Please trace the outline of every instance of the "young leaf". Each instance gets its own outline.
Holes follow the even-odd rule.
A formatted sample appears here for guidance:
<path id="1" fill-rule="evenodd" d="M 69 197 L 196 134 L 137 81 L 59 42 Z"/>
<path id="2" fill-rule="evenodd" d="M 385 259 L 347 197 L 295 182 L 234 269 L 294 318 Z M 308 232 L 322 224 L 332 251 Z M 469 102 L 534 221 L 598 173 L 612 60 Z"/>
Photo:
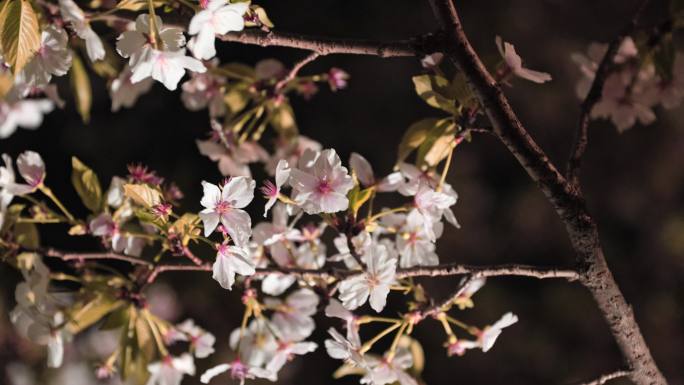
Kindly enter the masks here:
<path id="1" fill-rule="evenodd" d="M 0 13 L 0 46 L 4 55 L 4 59 L 10 66 L 14 74 L 19 73 L 39 49 L 41 44 L 41 35 L 37 16 L 28 0 L 5 0 Z"/>
<path id="2" fill-rule="evenodd" d="M 429 131 L 438 124 L 439 120 L 435 118 L 427 118 L 414 123 L 407 129 L 403 136 L 398 148 L 398 155 L 397 164 L 401 163 L 407 158 L 410 153 L 421 145 L 425 139 Z"/>
<path id="3" fill-rule="evenodd" d="M 270 29 L 274 28 L 274 25 L 268 16 L 266 12 L 263 7 L 256 5 L 252 5 L 250 10 L 254 16 L 255 16 L 259 23 L 256 23 L 249 21 L 246 22 L 246 26 L 258 26 L 256 27 L 264 26 Z"/>
<path id="4" fill-rule="evenodd" d="M 298 129 L 292 108 L 288 103 L 283 103 L 271 112 L 271 124 L 279 135 L 284 138 L 289 139 L 296 137 Z"/>
<path id="5" fill-rule="evenodd" d="M 90 111 L 92 103 L 92 91 L 89 77 L 85 67 L 79 55 L 73 54 L 72 66 L 70 74 L 71 86 L 74 93 L 74 96 L 77 109 L 84 123 L 88 123 L 90 118 Z"/>
<path id="6" fill-rule="evenodd" d="M 426 164 L 430 166 L 436 165 L 449 152 L 444 151 L 445 147 L 450 144 L 455 128 L 453 121 L 446 119 L 442 119 L 429 131 L 425 139 L 418 149 L 416 157 L 417 164 Z"/>
<path id="7" fill-rule="evenodd" d="M 443 77 L 432 75 L 419 75 L 412 78 L 415 88 L 416 93 L 431 106 L 442 110 L 448 113 L 456 115 L 459 114 L 456 101 L 452 94 L 449 81 Z"/>
<path id="8" fill-rule="evenodd" d="M 160 192 L 146 185 L 142 184 L 124 184 L 124 195 L 133 200 L 137 204 L 147 208 L 150 208 L 160 203 L 162 199 Z"/>
<path id="9" fill-rule="evenodd" d="M 111 297 L 103 294 L 98 294 L 93 299 L 79 307 L 77 306 L 72 314 L 70 314 L 70 321 L 67 325 L 68 330 L 73 334 L 77 334 L 100 320 L 108 314 L 123 305 L 123 301 L 118 301 Z"/>
<path id="10" fill-rule="evenodd" d="M 76 157 L 72 157 L 72 173 L 71 178 L 72 184 L 82 201 L 85 207 L 94 213 L 99 213 L 102 208 L 102 189 L 98 177 L 89 167 L 84 164 Z"/>

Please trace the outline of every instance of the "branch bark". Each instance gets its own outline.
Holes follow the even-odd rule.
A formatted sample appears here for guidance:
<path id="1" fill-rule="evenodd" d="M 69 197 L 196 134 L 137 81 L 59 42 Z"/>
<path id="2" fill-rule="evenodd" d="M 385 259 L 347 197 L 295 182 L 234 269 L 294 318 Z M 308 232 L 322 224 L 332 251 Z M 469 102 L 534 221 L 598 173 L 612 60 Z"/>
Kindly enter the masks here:
<path id="1" fill-rule="evenodd" d="M 638 385 L 663 385 L 668 383 L 658 368 L 642 335 L 631 308 L 622 294 L 607 264 L 600 242 L 597 227 L 586 206 L 580 191 L 564 178 L 528 133 L 515 114 L 499 86 L 479 58 L 467 38 L 452 0 L 430 0 L 433 11 L 449 42 L 446 54 L 466 76 L 471 87 L 480 100 L 496 134 L 545 194 L 564 224 L 577 256 L 580 268 L 580 281 L 592 294 L 630 370 L 629 378 Z"/>
<path id="2" fill-rule="evenodd" d="M 264 47 L 277 46 L 295 48 L 314 52 L 321 56 L 332 54 L 348 54 L 377 56 L 385 58 L 390 57 L 413 57 L 418 55 L 422 49 L 420 39 L 389 41 L 359 40 L 323 37 L 318 37 L 282 32 L 266 32 L 254 30 L 245 30 L 241 32 L 231 33 L 219 36 L 224 41 L 255 45 Z"/>

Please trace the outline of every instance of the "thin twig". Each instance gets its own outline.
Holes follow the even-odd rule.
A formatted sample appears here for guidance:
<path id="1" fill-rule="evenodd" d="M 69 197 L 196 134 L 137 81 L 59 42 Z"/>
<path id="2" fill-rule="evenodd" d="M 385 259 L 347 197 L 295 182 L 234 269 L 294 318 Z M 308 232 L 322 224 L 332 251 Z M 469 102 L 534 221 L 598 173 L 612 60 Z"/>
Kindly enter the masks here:
<path id="1" fill-rule="evenodd" d="M 275 85 L 275 91 L 277 92 L 281 90 L 288 83 L 294 79 L 302 68 L 309 63 L 317 59 L 321 55 L 316 52 L 312 52 L 303 59 L 295 64 L 289 73 L 281 80 Z"/>
<path id="2" fill-rule="evenodd" d="M 124 261 L 136 265 L 141 265 L 152 266 L 152 263 L 142 259 L 113 252 L 90 253 L 70 252 L 63 251 L 52 248 L 46 249 L 25 249 L 21 251 L 35 252 L 48 257 L 58 258 L 65 261 L 105 260 L 115 260 Z"/>
<path id="3" fill-rule="evenodd" d="M 591 381 L 580 384 L 578 385 L 603 385 L 609 381 L 617 378 L 626 377 L 630 375 L 630 371 L 623 370 L 619 370 L 614 372 L 602 375 L 596 379 Z"/>
<path id="4" fill-rule="evenodd" d="M 573 186 L 579 189 L 579 177 L 582 158 L 588 146 L 588 128 L 592 110 L 601 98 L 604 85 L 613 68 L 613 61 L 623 41 L 634 32 L 640 18 L 650 0 L 643 0 L 639 5 L 631 20 L 622 30 L 610 43 L 597 69 L 589 91 L 580 106 L 580 115 L 572 151 L 567 166 L 566 173 L 566 177 Z"/>
<path id="5" fill-rule="evenodd" d="M 431 277 L 461 275 L 470 274 L 475 278 L 479 278 L 503 276 L 513 276 L 530 277 L 540 279 L 558 278 L 570 281 L 578 280 L 580 276 L 576 270 L 570 269 L 548 268 L 516 264 L 508 264 L 493 266 L 476 266 L 452 263 L 433 266 L 422 266 L 400 269 L 397 270 L 397 278 L 418 277 Z"/>

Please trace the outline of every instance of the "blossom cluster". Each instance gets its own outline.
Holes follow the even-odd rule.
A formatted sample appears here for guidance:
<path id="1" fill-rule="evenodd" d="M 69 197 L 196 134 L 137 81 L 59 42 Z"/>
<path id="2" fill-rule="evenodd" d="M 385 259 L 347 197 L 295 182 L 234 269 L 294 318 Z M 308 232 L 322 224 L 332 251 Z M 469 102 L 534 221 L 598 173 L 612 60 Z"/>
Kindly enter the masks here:
<path id="1" fill-rule="evenodd" d="M 204 384 L 225 373 L 241 381 L 258 378 L 276 381 L 282 369 L 295 357 L 316 351 L 320 343 L 311 340 L 319 313 L 342 321 L 344 333 L 332 328 L 323 344 L 329 355 L 362 376 L 360 382 L 380 385 L 398 381 L 404 385 L 417 384 L 418 371 L 409 345 L 419 343 L 410 337 L 414 327 L 431 318 L 446 332 L 445 346 L 449 355 L 463 355 L 467 349 L 489 350 L 503 329 L 518 321 L 511 313 L 486 328 L 472 327 L 448 314 L 451 307 L 473 307 L 472 296 L 484 285 L 484 279 L 464 280 L 457 296 L 441 308 L 429 309 L 430 303 L 408 298 L 424 289 L 403 275 L 414 267 L 439 265 L 435 242 L 443 233 L 444 220 L 458 227 L 452 208 L 458 199 L 455 191 L 436 171 L 401 162 L 395 171 L 379 178 L 365 158 L 353 152 L 346 168 L 336 151 L 312 142 L 303 151 L 278 151 L 264 163 L 275 163 L 272 181 L 265 181 L 260 190 L 265 198 L 263 215 L 272 219 L 254 224 L 246 209 L 253 201 L 257 183 L 249 176 L 233 176 L 216 184 L 204 181 L 200 212 L 178 214 L 181 190 L 143 165 L 130 165 L 126 177 L 113 176 L 109 189 L 100 192 L 96 175 L 78 160 L 72 161 L 78 177 L 73 185 L 91 212 L 85 221 L 74 217 L 45 184 L 46 172 L 42 158 L 35 152 L 23 152 L 17 159 L 17 167 L 25 182 L 16 181 L 12 159 L 4 154 L 5 166 L 0 168 L 0 192 L 2 196 L 2 249 L 22 272 L 25 281 L 16 287 L 17 304 L 10 317 L 20 333 L 37 344 L 48 346 L 48 366 L 61 366 L 65 342 L 96 326 L 121 331 L 120 345 L 96 364 L 96 378 L 131 377 L 136 370 L 125 351 L 133 349 L 144 363 L 142 376 L 149 385 L 179 385 L 185 376 L 199 375 Z M 160 268 L 177 267 L 211 271 L 218 286 L 230 290 L 240 287 L 244 309 L 243 321 L 227 341 L 235 355 L 219 359 L 218 365 L 199 374 L 195 362 L 215 355 L 216 337 L 190 320 L 175 325 L 152 313 L 144 289 L 155 280 Z M 122 275 L 114 275 L 82 259 L 70 267 L 81 273 L 56 276 L 44 261 L 39 248 L 28 244 L 21 223 L 69 223 L 71 235 L 99 237 L 104 249 L 144 267 Z M 373 211 L 371 203 L 378 194 L 397 194 L 406 198 L 405 205 Z M 383 314 L 392 291 L 406 296 L 409 306 L 395 318 Z M 57 293 L 53 281 L 61 279 L 76 280 L 85 290 Z M 361 326 L 374 322 L 388 327 L 380 334 L 367 340 Z M 383 336 L 393 336 L 391 347 L 379 356 L 372 351 Z M 163 265 L 158 259 L 185 257 L 191 265 Z M 33 204 L 30 208 L 12 202 L 23 197 Z M 46 203 L 30 197 L 38 193 L 50 199 Z M 211 262 L 200 253 L 213 248 Z M 144 332 L 152 338 L 144 340 L 134 336 Z M 335 238 L 331 245 L 326 242 L 330 232 Z M 366 303 L 373 313 L 363 314 Z"/>

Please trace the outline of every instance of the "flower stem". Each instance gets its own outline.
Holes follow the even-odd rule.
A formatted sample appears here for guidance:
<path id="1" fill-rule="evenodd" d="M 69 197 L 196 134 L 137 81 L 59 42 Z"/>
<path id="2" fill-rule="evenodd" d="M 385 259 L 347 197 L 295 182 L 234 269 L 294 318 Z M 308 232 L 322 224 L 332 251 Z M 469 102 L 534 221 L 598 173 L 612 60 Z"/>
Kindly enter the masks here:
<path id="1" fill-rule="evenodd" d="M 408 323 L 406 322 L 402 322 L 400 328 L 397 332 L 390 348 L 387 358 L 388 361 L 392 361 L 393 358 L 396 352 L 396 349 L 398 345 L 400 339 L 406 329 L 408 325 Z"/>
<path id="2" fill-rule="evenodd" d="M 396 323 L 390 326 L 365 343 L 360 349 L 360 353 L 364 353 L 371 349 L 374 344 L 382 338 L 406 323 L 400 321 L 400 323 Z"/>
<path id="3" fill-rule="evenodd" d="M 66 208 L 47 186 L 41 185 L 39 188 L 41 192 L 53 201 L 53 202 L 67 218 L 69 222 L 74 223 L 76 222 L 74 217 Z"/>

